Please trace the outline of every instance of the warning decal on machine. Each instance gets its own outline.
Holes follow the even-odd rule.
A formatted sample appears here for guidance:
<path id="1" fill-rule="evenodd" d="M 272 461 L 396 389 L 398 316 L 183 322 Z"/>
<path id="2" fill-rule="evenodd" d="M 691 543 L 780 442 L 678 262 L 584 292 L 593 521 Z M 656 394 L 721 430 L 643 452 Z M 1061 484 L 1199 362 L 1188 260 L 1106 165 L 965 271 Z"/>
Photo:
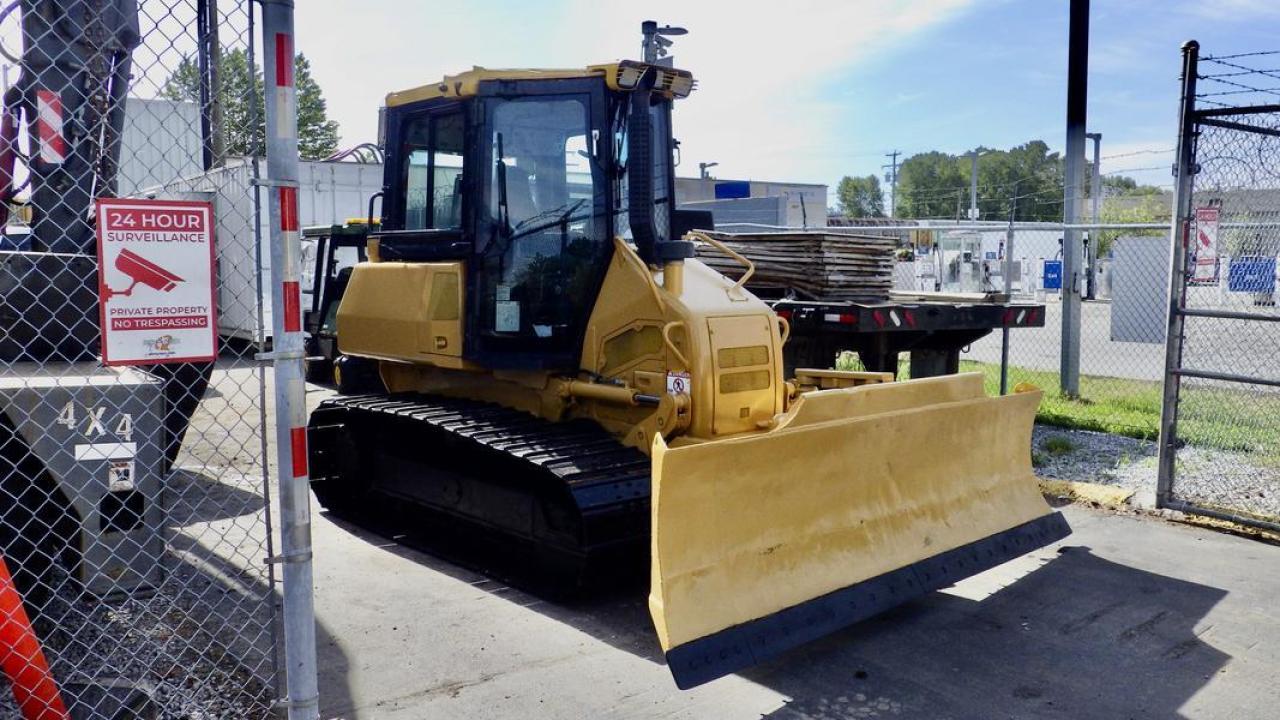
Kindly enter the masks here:
<path id="1" fill-rule="evenodd" d="M 99 263 L 99 298 L 102 358 L 104 365 L 140 365 L 164 363 L 211 361 L 216 357 L 217 343 L 212 205 L 208 202 L 98 198 L 96 210 L 97 244 Z"/>
<path id="2" fill-rule="evenodd" d="M 666 385 L 668 394 L 677 395 L 686 395 L 690 394 L 691 379 L 690 373 L 683 371 L 672 371 L 667 373 Z"/>

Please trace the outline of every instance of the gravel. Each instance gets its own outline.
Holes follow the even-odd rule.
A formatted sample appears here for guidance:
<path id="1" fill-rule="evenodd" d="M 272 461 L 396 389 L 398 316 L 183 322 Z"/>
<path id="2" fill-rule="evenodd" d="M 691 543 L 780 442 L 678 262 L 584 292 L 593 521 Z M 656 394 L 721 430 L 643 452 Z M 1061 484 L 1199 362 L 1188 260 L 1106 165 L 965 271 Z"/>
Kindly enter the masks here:
<path id="1" fill-rule="evenodd" d="M 1094 431 L 1067 429 L 1037 424 L 1033 432 L 1033 462 L 1036 474 L 1045 478 L 1094 483 L 1122 487 L 1154 498 L 1157 476 L 1157 443 Z M 1180 499 L 1231 511 L 1241 511 L 1273 520 L 1280 518 L 1280 470 L 1246 453 L 1187 445 L 1179 449 L 1173 494 Z"/>
<path id="2" fill-rule="evenodd" d="M 215 718 L 266 718 L 272 700 L 270 627 L 261 587 L 247 591 L 174 558 L 165 559 L 171 567 L 165 582 L 157 589 L 116 599 L 100 599 L 79 590 L 64 573 L 49 579 L 58 587 L 33 621 L 53 675 L 62 689 L 63 700 L 72 708 L 73 717 L 111 718 L 99 689 L 115 684 L 122 690 L 135 687 L 150 698 L 151 712 L 141 716 L 178 720 L 211 720 Z M 0 690 L 0 720 L 21 719 L 7 688 Z"/>
<path id="3" fill-rule="evenodd" d="M 1046 478 L 1113 485 L 1136 490 L 1154 487 L 1156 475 L 1156 443 L 1105 433 L 1082 430 L 1072 430 L 1037 424 L 1033 431 L 1033 462 L 1036 474 Z"/>

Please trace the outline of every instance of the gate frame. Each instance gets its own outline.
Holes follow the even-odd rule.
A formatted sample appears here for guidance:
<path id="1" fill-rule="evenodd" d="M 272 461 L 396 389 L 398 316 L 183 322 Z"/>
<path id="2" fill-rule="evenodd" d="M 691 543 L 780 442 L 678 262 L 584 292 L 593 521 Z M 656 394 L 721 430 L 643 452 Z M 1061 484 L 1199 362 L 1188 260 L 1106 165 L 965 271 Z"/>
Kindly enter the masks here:
<path id="1" fill-rule="evenodd" d="M 1280 381 L 1183 367 L 1185 317 L 1197 317 L 1266 322 L 1280 322 L 1280 316 L 1234 311 L 1194 309 L 1186 307 L 1187 265 L 1194 212 L 1193 203 L 1194 179 L 1200 168 L 1196 161 L 1196 148 L 1201 126 L 1207 125 L 1244 132 L 1280 136 L 1280 131 L 1222 118 L 1280 112 L 1280 104 L 1196 109 L 1196 96 L 1200 46 L 1196 40 L 1188 40 L 1183 46 L 1182 88 L 1176 158 L 1176 177 L 1170 234 L 1171 252 L 1167 322 L 1166 357 L 1158 447 L 1159 453 L 1156 506 L 1279 532 L 1280 522 L 1270 521 L 1245 514 L 1229 512 L 1174 498 L 1173 488 L 1176 472 L 1178 404 L 1182 378 L 1187 377 L 1256 385 L 1280 387 Z"/>

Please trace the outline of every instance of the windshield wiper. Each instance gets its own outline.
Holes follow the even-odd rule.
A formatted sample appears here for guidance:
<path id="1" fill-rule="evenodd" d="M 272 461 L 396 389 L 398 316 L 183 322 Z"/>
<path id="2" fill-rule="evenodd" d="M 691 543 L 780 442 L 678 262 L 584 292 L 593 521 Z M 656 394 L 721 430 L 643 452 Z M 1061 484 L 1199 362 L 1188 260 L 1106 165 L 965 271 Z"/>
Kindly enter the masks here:
<path id="1" fill-rule="evenodd" d="M 500 131 L 496 136 L 496 146 L 497 154 L 495 170 L 498 186 L 498 200 L 499 220 L 506 235 L 510 235 L 512 231 L 510 223 L 507 186 L 507 167 L 505 163 L 503 144 L 503 135 Z"/>
<path id="2" fill-rule="evenodd" d="M 566 223 L 575 210 L 579 209 L 589 197 L 579 197 L 579 199 L 549 210 L 545 210 L 540 213 L 520 221 L 511 230 L 515 231 L 537 220 L 549 217 L 554 214 L 559 213 L 553 222 L 542 224 L 537 227 L 528 229 L 524 232 L 518 232 L 511 235 L 511 240 L 521 237 Z M 565 208 L 562 214 L 560 208 Z"/>

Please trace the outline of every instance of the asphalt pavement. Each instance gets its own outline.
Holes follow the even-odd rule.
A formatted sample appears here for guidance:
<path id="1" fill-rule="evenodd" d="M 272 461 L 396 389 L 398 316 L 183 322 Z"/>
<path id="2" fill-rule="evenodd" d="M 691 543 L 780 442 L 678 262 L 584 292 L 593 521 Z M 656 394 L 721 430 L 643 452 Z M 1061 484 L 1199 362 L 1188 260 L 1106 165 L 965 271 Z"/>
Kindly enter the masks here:
<path id="1" fill-rule="evenodd" d="M 1186 327 L 1183 361 L 1185 367 L 1217 372 L 1280 380 L 1280 323 L 1210 318 L 1189 318 Z M 1165 322 L 1163 315 L 1147 317 L 1148 329 L 1159 338 L 1159 342 L 1120 342 L 1112 339 L 1112 303 L 1108 301 L 1090 301 L 1081 303 L 1080 373 L 1084 375 L 1162 381 L 1165 361 L 1164 333 L 1159 329 Z M 1010 332 L 1010 366 L 1059 372 L 1061 359 L 1062 303 L 1051 294 L 1043 300 L 1046 313 L 1044 327 L 1015 329 Z M 1193 309 L 1226 311 L 1276 317 L 1280 312 L 1274 307 L 1257 307 L 1235 295 L 1228 296 L 1230 303 L 1217 302 L 1217 289 L 1193 288 L 1190 303 Z M 1001 333 L 993 332 L 972 345 L 960 358 L 999 364 L 1001 355 Z"/>
<path id="2" fill-rule="evenodd" d="M 314 526 L 322 717 L 370 720 L 441 718 L 870 718 L 1272 718 L 1280 701 L 1280 603 L 1280 547 L 1149 517 L 1124 516 L 1069 505 L 1063 509 L 1076 532 L 1066 540 L 743 672 L 688 691 L 677 691 L 666 670 L 646 610 L 643 583 L 570 605 L 549 602 L 319 513 Z"/>

